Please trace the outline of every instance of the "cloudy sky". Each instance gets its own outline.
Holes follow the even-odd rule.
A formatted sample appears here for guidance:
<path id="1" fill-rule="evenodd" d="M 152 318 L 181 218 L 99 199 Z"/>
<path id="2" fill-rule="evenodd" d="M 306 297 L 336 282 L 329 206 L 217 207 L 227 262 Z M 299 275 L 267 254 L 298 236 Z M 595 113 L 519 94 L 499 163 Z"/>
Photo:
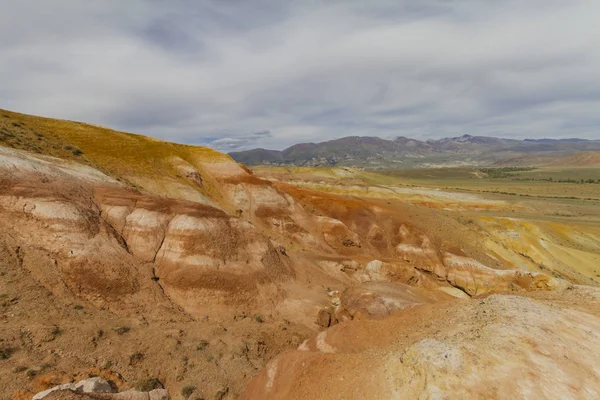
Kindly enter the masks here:
<path id="1" fill-rule="evenodd" d="M 224 151 L 260 147 L 281 149 L 297 142 L 319 141 L 351 135 L 391 137 L 405 136 L 423 139 L 467 134 L 525 138 L 556 137 L 600 138 L 600 0 L 214 0 L 0 0 L 0 108 L 52 117 L 84 121 L 179 142 L 209 145 Z"/>

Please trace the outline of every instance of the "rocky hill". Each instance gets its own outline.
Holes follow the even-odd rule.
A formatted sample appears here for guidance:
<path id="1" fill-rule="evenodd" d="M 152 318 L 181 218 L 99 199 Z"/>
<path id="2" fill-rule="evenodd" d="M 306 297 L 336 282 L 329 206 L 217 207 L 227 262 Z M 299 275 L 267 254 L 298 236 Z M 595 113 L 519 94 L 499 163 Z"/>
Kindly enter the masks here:
<path id="1" fill-rule="evenodd" d="M 30 399 L 35 393 L 91 377 L 101 377 L 118 391 L 167 389 L 174 398 L 364 398 L 437 396 L 482 398 L 559 393 L 564 398 L 597 397 L 600 377 L 592 361 L 599 357 L 598 299 L 600 231 L 594 202 L 572 207 L 559 202 L 541 206 L 532 199 L 515 200 L 420 188 L 403 189 L 391 184 L 367 182 L 357 171 L 342 168 L 329 177 L 316 174 L 257 175 L 225 155 L 206 148 L 175 144 L 86 124 L 0 111 L 0 385 L 3 398 Z M 545 213 L 567 208 L 573 217 L 566 218 Z M 90 398 L 57 391 L 54 398 Z"/>
<path id="2" fill-rule="evenodd" d="M 579 152 L 600 150 L 600 140 L 564 139 L 517 140 L 478 136 L 464 135 L 459 137 L 422 141 L 398 136 L 395 140 L 387 140 L 375 137 L 349 137 L 318 143 L 304 143 L 294 145 L 282 151 L 257 149 L 230 153 L 231 157 L 241 163 L 252 165 L 266 164 L 271 165 L 316 166 L 347 166 L 374 169 L 383 169 L 429 167 L 447 167 L 471 165 L 488 165 L 492 164 L 511 165 L 511 160 L 519 158 L 519 165 L 536 165 L 536 157 L 563 156 Z"/>

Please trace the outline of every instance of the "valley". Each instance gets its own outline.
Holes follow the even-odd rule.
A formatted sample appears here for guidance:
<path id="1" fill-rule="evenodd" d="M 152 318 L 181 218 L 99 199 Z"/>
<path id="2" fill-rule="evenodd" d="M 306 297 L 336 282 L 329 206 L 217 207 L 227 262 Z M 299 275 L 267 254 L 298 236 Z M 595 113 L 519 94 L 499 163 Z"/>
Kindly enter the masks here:
<path id="1" fill-rule="evenodd" d="M 542 397 L 593 398 L 600 396 L 600 376 L 595 365 L 600 347 L 600 170 L 594 163 L 553 160 L 553 164 L 373 170 L 346 166 L 245 166 L 212 149 L 172 143 L 77 122 L 55 120 L 0 110 L 0 376 L 1 398 L 23 400 L 54 386 L 96 376 L 112 382 L 120 391 L 166 389 L 174 399 L 494 398 Z"/>

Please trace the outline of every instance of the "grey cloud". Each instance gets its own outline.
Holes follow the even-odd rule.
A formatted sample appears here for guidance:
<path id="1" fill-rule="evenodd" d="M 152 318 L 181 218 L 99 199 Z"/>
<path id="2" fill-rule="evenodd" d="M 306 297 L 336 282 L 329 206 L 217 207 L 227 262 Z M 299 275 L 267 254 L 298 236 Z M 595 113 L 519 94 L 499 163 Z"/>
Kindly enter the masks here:
<path id="1" fill-rule="evenodd" d="M 436 137 L 467 133 L 511 137 L 569 137 L 600 138 L 597 122 L 600 97 L 600 27 L 596 20 L 600 12 L 600 2 L 589 0 L 472 1 L 410 0 L 345 1 L 297 0 L 285 2 L 271 0 L 241 1 L 144 0 L 89 2 L 74 0 L 37 1 L 23 0 L 2 6 L 0 26 L 0 51 L 1 107 L 42 115 L 86 121 L 180 142 L 205 143 L 224 151 L 254 147 L 282 148 L 297 142 L 318 141 L 349 135 Z M 267 136 L 248 132 L 270 132 Z"/>
<path id="2" fill-rule="evenodd" d="M 265 139 L 273 137 L 270 131 L 263 131 L 232 137 L 225 137 L 206 140 L 206 145 L 219 150 L 228 152 L 244 148 L 249 148 Z"/>

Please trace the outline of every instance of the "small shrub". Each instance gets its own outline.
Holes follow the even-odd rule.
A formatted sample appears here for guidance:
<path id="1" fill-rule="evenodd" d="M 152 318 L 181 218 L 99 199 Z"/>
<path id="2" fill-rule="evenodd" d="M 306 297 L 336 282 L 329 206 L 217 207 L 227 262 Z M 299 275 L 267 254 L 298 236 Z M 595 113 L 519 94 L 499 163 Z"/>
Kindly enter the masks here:
<path id="1" fill-rule="evenodd" d="M 156 389 L 164 389 L 164 385 L 163 384 L 159 379 L 155 378 L 150 378 L 145 380 L 144 380 L 134 385 L 134 388 L 139 391 L 145 392 L 149 392 Z"/>
<path id="2" fill-rule="evenodd" d="M 259 323 L 263 323 L 264 322 L 264 318 L 261 314 L 258 314 L 254 315 L 254 320 Z"/>
<path id="3" fill-rule="evenodd" d="M 143 360 L 144 358 L 144 354 L 138 351 L 130 355 L 129 358 L 130 365 L 136 364 L 138 362 Z"/>
<path id="4" fill-rule="evenodd" d="M 31 369 L 30 368 L 27 372 L 27 376 L 31 378 L 32 377 L 36 376 L 38 373 L 38 371 Z"/>
<path id="5" fill-rule="evenodd" d="M 228 394 L 229 390 L 229 388 L 225 388 L 216 392 L 215 396 L 215 400 L 221 400 Z"/>
<path id="6" fill-rule="evenodd" d="M 41 365 L 39 371 L 41 373 L 42 373 L 47 370 L 51 368 L 53 366 L 50 364 L 44 363 L 46 364 Z"/>
<path id="7" fill-rule="evenodd" d="M 81 305 L 75 305 L 74 308 L 76 310 L 82 310 L 85 308 Z"/>
<path id="8" fill-rule="evenodd" d="M 62 331 L 58 326 L 54 326 L 51 331 L 51 334 L 55 336 L 59 335 L 63 332 Z"/>
<path id="9" fill-rule="evenodd" d="M 191 385 L 187 385 L 183 387 L 181 391 L 181 395 L 186 399 L 190 397 L 197 388 L 195 386 Z"/>
<path id="10" fill-rule="evenodd" d="M 129 327 L 125 326 L 121 326 L 113 329 L 118 335 L 122 335 L 130 331 L 132 329 Z"/>
<path id="11" fill-rule="evenodd" d="M 0 349 L 0 360 L 4 360 L 9 359 L 14 353 L 15 351 L 16 350 L 10 347 L 3 347 L 1 348 Z"/>
<path id="12" fill-rule="evenodd" d="M 28 368 L 27 366 L 18 366 L 14 368 L 13 372 L 16 373 L 20 373 L 25 371 L 29 369 Z"/>
<path id="13" fill-rule="evenodd" d="M 197 350 L 203 351 L 204 350 L 209 346 L 209 342 L 206 340 L 201 340 L 197 347 Z"/>

